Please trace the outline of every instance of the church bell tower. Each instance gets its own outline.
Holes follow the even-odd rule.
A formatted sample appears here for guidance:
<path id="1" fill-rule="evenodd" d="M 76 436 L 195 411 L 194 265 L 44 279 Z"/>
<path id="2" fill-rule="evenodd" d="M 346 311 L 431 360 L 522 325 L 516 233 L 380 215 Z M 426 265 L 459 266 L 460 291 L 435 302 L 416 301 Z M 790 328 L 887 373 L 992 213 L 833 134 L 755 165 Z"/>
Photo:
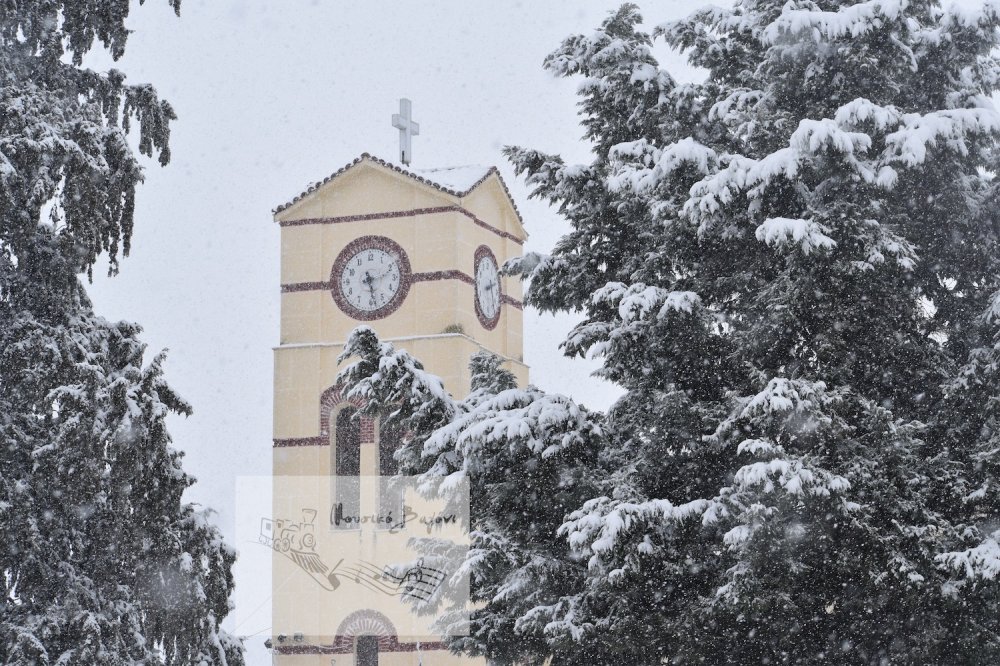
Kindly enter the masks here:
<path id="1" fill-rule="evenodd" d="M 361 323 L 371 326 L 381 339 L 412 353 L 458 398 L 469 393 L 469 358 L 482 349 L 498 355 L 523 386 L 529 377 L 522 355 L 522 295 L 520 281 L 498 274 L 505 260 L 521 255 L 526 236 L 516 206 L 496 168 L 470 167 L 416 170 L 364 154 L 275 211 L 281 234 L 281 300 L 280 339 L 274 355 L 273 471 L 276 479 L 302 477 L 305 494 L 315 485 L 317 507 L 347 491 L 314 479 L 358 477 L 358 487 L 351 491 L 361 515 L 377 509 L 378 488 L 365 479 L 394 474 L 393 439 L 370 419 L 349 418 L 353 409 L 334 389 L 338 357 L 350 332 Z M 371 585 L 345 574 L 343 563 L 310 559 L 309 545 L 321 530 L 351 548 L 360 562 L 392 546 L 390 537 L 372 526 L 340 530 L 325 518 L 324 509 L 279 520 L 279 490 L 275 484 L 275 523 L 267 527 L 274 552 L 272 648 L 276 664 L 302 666 L 483 664 L 483 660 L 452 656 L 429 628 L 429 619 L 408 616 Z M 404 133 L 408 115 L 394 124 Z"/>

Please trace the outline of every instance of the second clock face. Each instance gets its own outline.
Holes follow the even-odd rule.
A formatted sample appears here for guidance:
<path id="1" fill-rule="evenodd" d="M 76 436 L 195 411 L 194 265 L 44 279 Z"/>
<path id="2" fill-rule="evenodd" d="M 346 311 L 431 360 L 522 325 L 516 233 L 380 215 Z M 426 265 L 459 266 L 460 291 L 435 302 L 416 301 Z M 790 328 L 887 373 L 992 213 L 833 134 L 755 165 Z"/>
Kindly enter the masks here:
<path id="1" fill-rule="evenodd" d="M 498 322 L 501 306 L 501 291 L 498 267 L 495 257 L 486 246 L 480 246 L 475 253 L 475 302 L 477 314 L 484 327 L 492 330 Z"/>
<path id="2" fill-rule="evenodd" d="M 410 274 L 409 263 L 403 250 L 391 240 L 383 237 L 362 237 L 349 244 L 339 255 L 334 265 L 331 277 L 333 295 L 339 307 L 355 319 L 368 320 L 384 317 L 396 309 L 405 297 L 409 287 Z"/>

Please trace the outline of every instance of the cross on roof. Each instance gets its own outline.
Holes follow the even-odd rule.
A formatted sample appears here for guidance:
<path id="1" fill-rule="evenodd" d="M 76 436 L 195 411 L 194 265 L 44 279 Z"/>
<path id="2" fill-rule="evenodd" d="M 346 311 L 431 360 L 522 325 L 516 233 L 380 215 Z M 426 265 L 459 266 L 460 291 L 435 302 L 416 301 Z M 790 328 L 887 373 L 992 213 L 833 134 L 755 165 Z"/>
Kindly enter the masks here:
<path id="1" fill-rule="evenodd" d="M 411 100 L 404 98 L 400 98 L 400 113 L 392 115 L 392 125 L 399 130 L 400 152 L 400 160 L 405 165 L 409 165 L 412 157 L 411 148 L 411 140 L 412 136 L 419 135 L 419 124 L 412 120 L 412 109 Z"/>

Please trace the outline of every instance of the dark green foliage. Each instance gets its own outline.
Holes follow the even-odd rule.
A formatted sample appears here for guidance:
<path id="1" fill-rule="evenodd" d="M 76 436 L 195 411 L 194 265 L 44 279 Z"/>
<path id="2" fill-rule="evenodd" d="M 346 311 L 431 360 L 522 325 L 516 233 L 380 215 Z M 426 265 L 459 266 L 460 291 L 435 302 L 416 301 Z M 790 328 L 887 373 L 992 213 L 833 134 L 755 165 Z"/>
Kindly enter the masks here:
<path id="1" fill-rule="evenodd" d="M 506 152 L 537 196 L 559 209 L 572 227 L 548 256 L 528 255 L 506 266 L 530 280 L 526 301 L 542 310 L 579 312 L 583 319 L 563 344 L 567 354 L 603 357 L 601 374 L 626 390 L 604 418 L 588 414 L 558 473 L 546 470 L 545 449 L 521 447 L 519 420 L 532 431 L 531 409 L 564 399 L 534 390 L 475 397 L 416 428 L 409 456 L 418 471 L 467 472 L 475 494 L 518 488 L 474 509 L 485 556 L 471 562 L 477 607 L 472 636 L 453 645 L 505 664 L 870 664 L 991 663 L 999 662 L 1000 490 L 1000 234 L 995 177 L 1000 118 L 990 98 L 1000 80 L 997 8 L 944 13 L 935 2 L 741 0 L 728 9 L 709 8 L 646 33 L 635 5 L 625 5 L 592 34 L 568 37 L 544 65 L 559 76 L 582 76 L 580 114 L 595 155 L 590 165 L 567 165 L 557 156 L 512 147 Z M 659 37 L 708 72 L 702 83 L 680 85 L 656 64 L 649 47 Z M 367 380 L 354 375 L 355 390 L 388 404 L 404 397 L 366 394 Z"/>
<path id="2" fill-rule="evenodd" d="M 446 393 L 439 378 L 427 373 L 417 359 L 387 343 L 380 343 L 371 328 L 360 327 L 352 334 L 341 358 L 356 358 L 339 376 L 350 396 L 363 399 L 368 413 L 385 413 L 387 422 L 402 427 L 408 434 L 396 456 L 402 474 L 421 474 L 444 490 L 457 478 L 469 481 L 472 546 L 469 553 L 472 602 L 483 607 L 474 611 L 469 636 L 451 637 L 451 648 L 506 663 L 544 653 L 548 649 L 542 636 L 511 642 L 519 618 L 548 613 L 563 615 L 572 611 L 564 602 L 563 592 L 578 588 L 585 580 L 585 563 L 574 556 L 558 530 L 567 514 L 596 491 L 590 472 L 596 466 L 601 420 L 566 398 L 546 395 L 535 387 L 517 388 L 513 376 L 496 357 L 483 351 L 471 357 L 471 394 L 459 402 Z"/>
<path id="3" fill-rule="evenodd" d="M 168 163 L 169 124 L 175 115 L 149 85 L 127 85 L 121 72 L 98 73 L 79 67 L 83 55 L 99 40 L 117 59 L 125 49 L 128 2 L 0 2 L 0 526 L 4 597 L 0 604 L 0 662 L 12 664 L 242 664 L 242 645 L 219 629 L 228 612 L 235 552 L 224 544 L 208 513 L 182 500 L 183 491 L 195 481 L 185 473 L 164 425 L 168 413 L 188 414 L 191 408 L 169 388 L 162 376 L 162 354 L 146 362 L 137 324 L 108 322 L 94 313 L 79 277 L 104 255 L 116 271 L 119 256 L 127 254 L 133 225 L 135 189 L 142 179 L 142 169 L 127 140 L 131 124 L 135 123 L 141 152 Z"/>
<path id="4" fill-rule="evenodd" d="M 574 228 L 530 273 L 529 301 L 548 310 L 584 310 L 586 317 L 565 343 L 568 354 L 596 353 L 606 359 L 603 374 L 628 390 L 608 415 L 607 500 L 594 500 L 572 515 L 563 529 L 591 559 L 589 586 L 579 592 L 578 627 L 599 627 L 579 647 L 591 659 L 611 650 L 628 663 L 920 663 L 993 661 L 1000 650 L 996 609 L 996 468 L 985 465 L 997 423 L 982 421 L 996 395 L 996 323 L 984 316 L 1000 285 L 997 218 L 988 210 L 999 118 L 984 94 L 994 89 L 997 15 L 992 8 L 973 16 L 943 15 L 933 3 L 794 4 L 749 0 L 726 10 L 708 9 L 654 31 L 710 72 L 703 84 L 681 86 L 651 66 L 635 7 L 626 5 L 591 36 L 570 38 L 545 64 L 558 74 L 584 74 L 582 113 L 596 150 L 593 164 L 571 167 L 526 149 L 508 153 L 540 197 L 562 209 Z M 608 128 L 608 140 L 593 137 L 594 128 Z M 979 396 L 965 393 L 973 376 Z"/>

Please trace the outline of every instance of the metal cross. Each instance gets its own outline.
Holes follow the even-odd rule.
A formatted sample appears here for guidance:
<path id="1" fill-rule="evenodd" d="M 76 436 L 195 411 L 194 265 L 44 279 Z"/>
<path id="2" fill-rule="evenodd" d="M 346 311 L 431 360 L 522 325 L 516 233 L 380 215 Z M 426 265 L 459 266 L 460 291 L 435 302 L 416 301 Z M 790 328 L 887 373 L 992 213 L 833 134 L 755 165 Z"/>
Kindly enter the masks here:
<path id="1" fill-rule="evenodd" d="M 400 98 L 400 113 L 392 115 L 392 125 L 399 129 L 400 155 L 401 162 L 405 165 L 409 165 L 412 157 L 411 148 L 411 140 L 412 136 L 419 135 L 419 124 L 412 120 L 412 109 L 411 100 L 404 98 Z"/>

